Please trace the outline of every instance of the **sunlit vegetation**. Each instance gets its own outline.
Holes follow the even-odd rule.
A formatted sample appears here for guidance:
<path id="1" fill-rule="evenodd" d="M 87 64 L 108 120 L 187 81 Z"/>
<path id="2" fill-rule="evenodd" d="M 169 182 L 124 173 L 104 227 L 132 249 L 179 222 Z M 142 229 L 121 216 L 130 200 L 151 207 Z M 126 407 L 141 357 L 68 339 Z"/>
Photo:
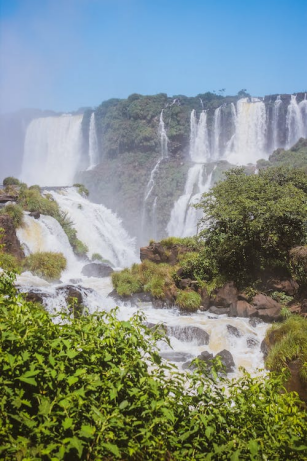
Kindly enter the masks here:
<path id="1" fill-rule="evenodd" d="M 14 225 L 15 228 L 22 226 L 23 222 L 23 210 L 20 205 L 14 204 L 9 204 L 0 210 L 0 214 L 6 214 L 10 216 Z"/>
<path id="2" fill-rule="evenodd" d="M 45 460 L 160 460 L 244 460 L 277 459 L 282 461 L 307 459 L 307 414 L 301 408 L 295 394 L 280 394 L 281 380 L 277 378 L 252 378 L 246 373 L 240 378 L 230 382 L 211 371 L 210 376 L 202 367 L 187 375 L 179 373 L 175 366 L 161 360 L 156 344 L 164 335 L 163 329 L 150 330 L 145 326 L 143 314 L 137 314 L 127 322 L 118 320 L 116 310 L 73 318 L 64 313 L 54 323 L 51 316 L 39 306 L 25 301 L 13 286 L 13 278 L 4 274 L 0 278 L 0 393 L 1 409 L 0 418 L 1 458 L 10 461 L 18 459 Z"/>
<path id="3" fill-rule="evenodd" d="M 66 267 L 66 259 L 62 253 L 42 252 L 34 253 L 26 257 L 23 263 L 24 270 L 30 270 L 33 274 L 51 281 L 60 279 L 61 273 Z"/>

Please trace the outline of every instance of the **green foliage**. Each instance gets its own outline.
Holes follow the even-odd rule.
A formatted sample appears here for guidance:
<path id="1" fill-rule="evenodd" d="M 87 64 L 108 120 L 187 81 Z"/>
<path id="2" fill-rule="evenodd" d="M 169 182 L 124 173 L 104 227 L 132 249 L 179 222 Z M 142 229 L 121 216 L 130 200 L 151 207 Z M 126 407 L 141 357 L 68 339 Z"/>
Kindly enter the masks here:
<path id="1" fill-rule="evenodd" d="M 42 252 L 34 253 L 26 257 L 23 263 L 24 265 L 24 269 L 30 271 L 34 274 L 40 277 L 45 278 L 48 280 L 57 280 L 61 277 L 61 273 L 66 267 L 66 260 L 62 253 Z"/>
<path id="2" fill-rule="evenodd" d="M 15 228 L 22 226 L 23 222 L 23 210 L 19 205 L 9 204 L 2 209 L 1 208 L 0 214 L 5 214 L 9 215 L 12 219 Z"/>
<path id="3" fill-rule="evenodd" d="M 41 192 L 41 187 L 38 185 L 31 185 L 29 188 L 29 190 L 38 190 L 36 191 Z"/>
<path id="4" fill-rule="evenodd" d="M 290 264 L 292 276 L 303 286 L 306 286 L 307 274 L 307 245 L 301 246 L 291 249 L 290 254 Z"/>
<path id="5" fill-rule="evenodd" d="M 202 244 L 202 243 L 198 241 L 196 237 L 187 237 L 183 238 L 175 237 L 168 237 L 166 238 L 161 240 L 160 243 L 163 246 L 167 248 L 173 247 L 175 245 L 183 246 L 195 251 L 201 248 Z"/>
<path id="6" fill-rule="evenodd" d="M 62 227 L 67 236 L 70 243 L 75 253 L 79 256 L 83 256 L 88 252 L 88 248 L 86 244 L 85 244 L 77 238 L 77 232 L 75 228 L 73 226 L 73 222 L 68 218 L 68 214 L 65 212 L 63 212 L 58 209 L 58 210 L 57 214 L 53 217 L 55 217 Z"/>
<path id="7" fill-rule="evenodd" d="M 89 190 L 82 184 L 78 183 L 74 184 L 73 186 L 77 188 L 78 192 L 81 196 L 86 196 L 87 198 L 89 194 Z"/>
<path id="8" fill-rule="evenodd" d="M 176 299 L 176 303 L 181 309 L 186 310 L 192 312 L 194 312 L 198 310 L 201 304 L 201 296 L 197 293 L 194 291 L 180 291 Z"/>
<path id="9" fill-rule="evenodd" d="M 3 185 L 5 186 L 16 185 L 20 185 L 20 181 L 17 178 L 13 177 L 6 177 L 3 181 Z"/>
<path id="10" fill-rule="evenodd" d="M 37 188 L 29 188 L 25 187 L 20 190 L 18 199 L 18 203 L 26 210 L 32 212 L 37 211 L 42 214 L 51 216 L 55 218 L 59 215 L 59 209 L 57 204 L 50 195 L 42 196 L 40 192 Z"/>
<path id="11" fill-rule="evenodd" d="M 270 297 L 272 298 L 279 303 L 283 305 L 289 305 L 293 300 L 293 296 L 286 295 L 286 293 L 277 291 L 270 293 Z"/>
<path id="12" fill-rule="evenodd" d="M 289 315 L 282 324 L 274 324 L 267 333 L 267 338 L 274 337 L 273 345 L 266 360 L 266 366 L 271 370 L 280 372 L 285 368 L 290 361 L 298 359 L 300 364 L 300 370 L 299 374 L 302 379 L 306 379 L 307 349 L 307 319 L 299 316 Z"/>
<path id="13" fill-rule="evenodd" d="M 204 210 L 204 216 L 201 222 L 204 226 L 200 235 L 206 242 L 205 254 L 213 272 L 218 273 L 234 280 L 240 285 L 256 279 L 267 270 L 284 273 L 288 276 L 290 272 L 289 257 L 289 250 L 296 245 L 301 245 L 307 241 L 307 229 L 306 225 L 307 213 L 307 175 L 303 172 L 290 171 L 285 169 L 271 169 L 262 171 L 257 175 L 247 176 L 241 168 L 231 170 L 225 173 L 226 179 L 213 187 L 208 193 L 204 194 L 201 202 L 198 206 Z"/>
<path id="14" fill-rule="evenodd" d="M 120 272 L 114 272 L 111 274 L 112 280 L 113 285 L 117 292 L 121 296 L 129 296 L 134 293 L 141 291 L 141 286 L 139 280 L 137 280 L 136 275 L 132 273 L 130 269 L 125 269 Z"/>
<path id="15" fill-rule="evenodd" d="M 0 248 L 0 266 L 3 270 L 8 271 L 12 271 L 18 273 L 22 272 L 21 271 L 21 265 L 19 260 L 14 256 L 8 253 L 3 252 Z"/>
<path id="16" fill-rule="evenodd" d="M 16 291 L 10 277 L 3 274 L 0 278 L 0 400 L 1 404 L 0 420 L 1 458 L 7 461 L 20 460 L 131 460 L 153 461 L 170 460 L 182 461 L 191 460 L 258 460 L 265 459 L 285 461 L 307 459 L 307 415 L 297 404 L 297 397 L 293 394 L 280 394 L 281 384 L 280 379 L 251 378 L 246 372 L 239 380 L 229 381 L 204 374 L 198 368 L 193 374 L 183 375 L 176 368 L 160 359 L 156 343 L 162 336 L 161 328 L 150 331 L 145 327 L 143 314 L 137 314 L 128 321 L 118 321 L 115 310 L 110 313 L 104 312 L 73 318 L 62 315 L 62 321 L 53 322 L 49 314 L 34 304 L 26 302 Z"/>
<path id="17" fill-rule="evenodd" d="M 288 167 L 292 169 L 301 169 L 306 172 L 307 170 L 307 139 L 301 138 L 291 149 L 287 150 L 280 148 L 275 151 L 270 156 L 268 161 L 264 160 L 257 161 L 257 166 L 259 169 L 263 168 L 267 168 L 272 166 L 277 167 Z"/>

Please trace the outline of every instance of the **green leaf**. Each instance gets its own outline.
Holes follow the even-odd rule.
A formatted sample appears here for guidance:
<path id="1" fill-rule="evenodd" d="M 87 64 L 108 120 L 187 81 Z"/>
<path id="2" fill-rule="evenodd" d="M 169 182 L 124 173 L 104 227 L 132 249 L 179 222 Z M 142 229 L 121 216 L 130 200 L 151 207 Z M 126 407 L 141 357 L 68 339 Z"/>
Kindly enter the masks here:
<path id="1" fill-rule="evenodd" d="M 129 404 L 130 403 L 126 400 L 125 400 L 121 402 L 119 406 L 120 409 L 122 410 L 128 406 Z"/>
<path id="2" fill-rule="evenodd" d="M 15 379 L 19 379 L 19 380 L 31 385 L 36 386 L 37 384 L 36 380 L 33 378 L 20 377 Z"/>
<path id="3" fill-rule="evenodd" d="M 252 455 L 256 455 L 257 454 L 259 449 L 258 444 L 256 440 L 250 440 L 248 444 L 248 447 Z"/>
<path id="4" fill-rule="evenodd" d="M 62 425 L 64 429 L 65 430 L 69 429 L 72 425 L 73 423 L 73 419 L 69 417 L 66 417 L 64 421 L 63 420 Z"/>
<path id="5" fill-rule="evenodd" d="M 79 432 L 80 437 L 91 438 L 95 432 L 95 427 L 87 425 L 83 425 L 82 424 L 81 429 Z"/>
<path id="6" fill-rule="evenodd" d="M 77 383 L 79 379 L 78 378 L 74 376 L 69 376 L 71 377 L 68 377 L 67 381 L 70 386 L 76 383 L 76 381 Z"/>
<path id="7" fill-rule="evenodd" d="M 78 352 L 73 350 L 67 350 L 66 353 L 67 356 L 72 359 L 73 358 L 75 358 L 78 354 Z"/>
<path id="8" fill-rule="evenodd" d="M 102 447 L 103 446 L 109 451 L 117 457 L 121 457 L 119 449 L 116 445 L 109 443 L 102 443 Z"/>

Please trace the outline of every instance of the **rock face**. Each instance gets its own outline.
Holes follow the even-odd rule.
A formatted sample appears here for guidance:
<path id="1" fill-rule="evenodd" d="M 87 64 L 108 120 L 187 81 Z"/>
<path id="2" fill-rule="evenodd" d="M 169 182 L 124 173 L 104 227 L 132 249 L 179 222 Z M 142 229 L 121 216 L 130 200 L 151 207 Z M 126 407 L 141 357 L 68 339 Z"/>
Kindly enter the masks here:
<path id="1" fill-rule="evenodd" d="M 165 248 L 164 246 L 159 243 L 153 242 L 149 246 L 140 248 L 140 258 L 142 262 L 145 260 L 149 260 L 157 264 L 162 263 L 167 263 L 171 265 L 176 265 L 178 258 L 178 254 L 189 250 L 186 247 L 186 249 L 181 246 L 174 245 L 169 248 Z"/>
<path id="2" fill-rule="evenodd" d="M 92 263 L 85 265 L 82 269 L 82 274 L 89 277 L 96 277 L 100 278 L 107 277 L 113 272 L 113 270 L 110 266 L 98 263 Z"/>
<path id="3" fill-rule="evenodd" d="M 236 305 L 238 296 L 238 291 L 233 282 L 228 282 L 222 287 L 215 290 L 214 291 L 211 297 L 210 304 L 212 306 L 214 306 L 220 308 L 231 308 Z"/>
<path id="4" fill-rule="evenodd" d="M 182 341 L 187 342 L 196 342 L 197 345 L 205 345 L 209 344 L 209 340 L 210 338 L 208 333 L 200 328 L 195 326 L 186 326 L 182 327 L 176 326 L 167 326 L 167 335 L 172 336 Z"/>
<path id="5" fill-rule="evenodd" d="M 83 313 L 84 307 L 84 299 L 85 291 L 90 292 L 91 290 L 87 288 L 86 290 L 80 287 L 72 285 L 66 285 L 57 288 L 56 292 L 58 293 L 64 294 L 67 305 L 69 306 L 75 317 L 79 317 Z"/>
<path id="6" fill-rule="evenodd" d="M 281 310 L 282 306 L 274 300 L 268 296 L 261 293 L 257 293 L 253 298 L 250 303 L 245 300 L 240 299 L 230 307 L 229 315 L 233 317 L 257 317 L 265 322 L 271 322 L 278 321 L 282 319 L 281 314 Z M 242 298 L 244 296 L 240 295 L 238 296 Z"/>
<path id="7" fill-rule="evenodd" d="M 0 215 L 0 228 L 4 228 L 4 235 L 1 242 L 5 245 L 3 249 L 5 252 L 11 254 L 19 259 L 21 259 L 25 257 L 24 253 L 22 249 L 19 241 L 17 237 L 15 228 L 11 217 L 7 215 Z"/>

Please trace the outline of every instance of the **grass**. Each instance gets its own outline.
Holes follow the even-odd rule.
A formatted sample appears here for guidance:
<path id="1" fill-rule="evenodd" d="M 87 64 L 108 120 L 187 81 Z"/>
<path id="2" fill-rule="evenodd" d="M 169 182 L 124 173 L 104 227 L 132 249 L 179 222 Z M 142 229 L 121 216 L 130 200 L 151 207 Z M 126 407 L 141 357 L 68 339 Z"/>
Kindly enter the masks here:
<path id="1" fill-rule="evenodd" d="M 189 311 L 190 312 L 194 312 L 198 310 L 201 304 L 201 296 L 197 293 L 195 291 L 191 291 L 185 290 L 187 291 L 179 291 L 178 295 L 176 299 L 176 304 L 183 310 Z"/>
<path id="2" fill-rule="evenodd" d="M 301 365 L 300 378 L 307 383 L 307 319 L 299 316 L 290 315 L 282 324 L 274 324 L 267 333 L 267 339 L 273 334 L 273 340 L 274 344 L 269 353 L 266 362 L 267 368 L 273 371 L 281 372 L 283 368 L 286 368 L 288 363 L 294 360 L 298 359 Z"/>
<path id="3" fill-rule="evenodd" d="M 23 265 L 24 265 L 24 269 L 31 271 L 33 274 L 51 281 L 59 279 L 63 270 L 66 268 L 66 259 L 62 253 L 42 252 L 34 253 L 25 258 Z"/>
<path id="4" fill-rule="evenodd" d="M 12 271 L 18 273 L 22 272 L 21 271 L 21 265 L 19 260 L 14 256 L 10 254 L 3 252 L 0 249 L 0 266 L 3 270 L 8 271 Z"/>
<path id="5" fill-rule="evenodd" d="M 21 227 L 23 223 L 23 210 L 19 205 L 9 204 L 3 208 L 0 212 L 0 214 L 5 215 L 9 215 L 12 219 L 15 228 Z"/>

